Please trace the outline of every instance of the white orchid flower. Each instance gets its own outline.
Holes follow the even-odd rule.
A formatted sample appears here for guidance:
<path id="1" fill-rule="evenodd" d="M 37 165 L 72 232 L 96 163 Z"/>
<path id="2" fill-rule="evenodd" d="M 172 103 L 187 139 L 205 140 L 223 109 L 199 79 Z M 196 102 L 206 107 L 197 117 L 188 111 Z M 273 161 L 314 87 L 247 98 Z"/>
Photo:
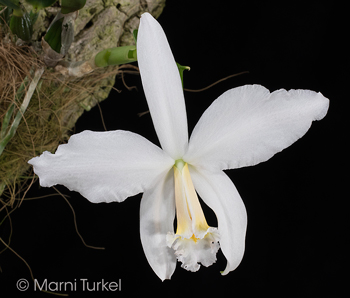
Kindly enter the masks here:
<path id="1" fill-rule="evenodd" d="M 305 134 L 313 121 L 322 119 L 327 113 L 329 102 L 322 94 L 307 90 L 279 90 L 271 93 L 264 87 L 257 85 L 249 85 L 228 90 L 212 103 L 204 113 L 195 127 L 189 141 L 184 97 L 179 72 L 165 35 L 159 24 L 150 14 L 146 13 L 141 16 L 137 45 L 137 55 L 143 85 L 151 115 L 162 149 L 135 133 L 120 130 L 105 132 L 84 131 L 71 137 L 68 143 L 59 146 L 55 154 L 47 152 L 30 160 L 35 172 L 39 176 L 41 186 L 49 187 L 59 183 L 72 190 L 77 191 L 92 202 L 122 202 L 128 197 L 143 192 L 140 209 L 140 231 L 143 248 L 149 264 L 161 280 L 170 279 L 176 267 L 176 258 L 182 263 L 182 267 L 191 271 L 197 271 L 201 265 L 208 266 L 216 262 L 216 254 L 220 246 L 228 264 L 222 275 L 235 269 L 241 261 L 244 253 L 247 218 L 245 207 L 233 183 L 222 170 L 254 165 L 267 160 L 275 154 L 287 147 Z M 214 211 L 218 221 L 218 227 L 209 227 L 196 194 Z M 175 209 L 178 229 L 174 232 Z"/>

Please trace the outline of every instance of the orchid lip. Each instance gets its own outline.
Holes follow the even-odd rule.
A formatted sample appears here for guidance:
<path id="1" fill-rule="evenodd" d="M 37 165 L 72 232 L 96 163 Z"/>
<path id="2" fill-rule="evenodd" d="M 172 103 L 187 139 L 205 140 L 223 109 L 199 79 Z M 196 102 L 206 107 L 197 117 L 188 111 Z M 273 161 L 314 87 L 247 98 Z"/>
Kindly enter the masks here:
<path id="1" fill-rule="evenodd" d="M 175 160 L 174 169 L 175 199 L 176 207 L 177 229 L 176 234 L 169 232 L 166 237 L 167 245 L 174 249 L 177 259 L 182 262 L 182 267 L 190 271 L 196 271 L 200 268 L 199 262 L 206 266 L 213 264 L 216 260 L 216 254 L 219 248 L 218 242 L 220 237 L 217 228 L 210 227 L 207 223 L 192 181 L 187 163 L 181 159 Z"/>

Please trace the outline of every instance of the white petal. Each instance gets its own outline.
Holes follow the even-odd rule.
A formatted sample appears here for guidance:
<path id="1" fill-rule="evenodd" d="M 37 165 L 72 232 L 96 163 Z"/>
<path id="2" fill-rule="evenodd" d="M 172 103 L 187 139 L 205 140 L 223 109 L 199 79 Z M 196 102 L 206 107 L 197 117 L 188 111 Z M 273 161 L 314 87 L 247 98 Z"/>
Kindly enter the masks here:
<path id="1" fill-rule="evenodd" d="M 218 221 L 218 229 L 220 236 L 220 246 L 224 255 L 227 260 L 227 264 L 226 268 L 222 274 L 224 275 L 233 270 L 239 265 L 243 257 L 245 246 L 245 238 L 247 222 L 247 216 L 244 204 L 239 194 L 231 180 L 221 171 L 215 172 L 211 172 L 197 169 L 191 166 L 190 171 L 193 182 L 197 192 L 202 199 L 215 213 Z"/>
<path id="2" fill-rule="evenodd" d="M 193 165 L 219 169 L 228 169 L 254 165 L 267 160 L 277 153 L 290 145 L 304 135 L 311 125 L 312 121 L 322 119 L 328 111 L 329 100 L 320 93 L 307 90 L 293 90 L 287 91 L 282 89 L 271 93 L 264 87 L 257 85 L 247 85 L 242 87 L 231 89 L 220 96 L 204 113 L 195 127 L 190 139 L 188 151 L 183 159 Z"/>
<path id="3" fill-rule="evenodd" d="M 140 213 L 140 231 L 143 248 L 148 261 L 154 271 L 162 281 L 165 279 L 170 279 L 176 267 L 176 258 L 173 250 L 167 246 L 166 238 L 168 232 L 173 232 L 174 228 L 173 226 L 175 214 L 175 204 L 174 181 L 173 171 L 171 170 L 162 177 L 149 189 L 145 192 L 141 200 Z"/>
<path id="4" fill-rule="evenodd" d="M 174 162 L 164 151 L 141 136 L 130 132 L 118 130 L 119 131 L 100 132 L 84 131 L 71 137 L 68 143 L 59 146 L 55 154 L 45 152 L 39 157 L 35 157 L 28 162 L 34 166 L 35 173 L 39 176 L 41 186 L 49 187 L 58 184 L 64 185 L 70 189 L 79 192 L 90 201 L 95 203 L 100 202 L 122 201 L 128 197 L 136 194 L 145 191 L 157 176 L 165 170 L 170 169 Z"/>
<path id="5" fill-rule="evenodd" d="M 175 160 L 181 158 L 187 148 L 188 140 L 188 133 L 186 113 L 182 85 L 178 69 L 173 56 L 163 29 L 155 19 L 148 13 L 144 13 L 141 18 L 138 34 L 137 45 L 137 50 L 138 62 L 143 86 L 154 125 L 156 131 L 162 148 Z"/>

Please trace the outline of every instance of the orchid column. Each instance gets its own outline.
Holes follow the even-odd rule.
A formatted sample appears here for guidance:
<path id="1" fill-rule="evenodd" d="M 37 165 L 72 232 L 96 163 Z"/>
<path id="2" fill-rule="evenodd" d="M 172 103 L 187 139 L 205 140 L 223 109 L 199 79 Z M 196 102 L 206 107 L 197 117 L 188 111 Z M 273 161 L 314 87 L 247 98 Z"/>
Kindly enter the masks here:
<path id="1" fill-rule="evenodd" d="M 201 265 L 208 266 L 216 261 L 216 253 L 220 247 L 227 260 L 227 265 L 222 274 L 226 274 L 236 268 L 241 261 L 244 253 L 247 218 L 245 207 L 235 187 L 223 170 L 254 165 L 267 160 L 303 136 L 314 120 L 320 120 L 326 115 L 329 102 L 322 94 L 307 90 L 279 90 L 271 93 L 264 87 L 257 85 L 248 85 L 228 90 L 212 103 L 204 113 L 195 127 L 189 141 L 185 105 L 180 76 L 172 53 L 162 28 L 150 14 L 146 13 L 141 16 L 137 45 L 137 55 L 143 85 L 154 126 L 160 142 L 161 149 L 139 135 L 126 131 L 95 132 L 87 131 L 72 136 L 67 144 L 59 146 L 55 154 L 47 152 L 30 160 L 42 186 L 61 184 L 80 193 L 92 202 L 122 202 L 128 197 L 143 192 L 140 209 L 140 228 L 141 240 L 148 262 L 160 279 L 170 279 L 176 267 L 176 258 L 186 270 L 197 271 Z M 197 195 L 215 212 L 219 227 L 208 227 Z M 176 213 L 177 231 L 173 228 Z"/>

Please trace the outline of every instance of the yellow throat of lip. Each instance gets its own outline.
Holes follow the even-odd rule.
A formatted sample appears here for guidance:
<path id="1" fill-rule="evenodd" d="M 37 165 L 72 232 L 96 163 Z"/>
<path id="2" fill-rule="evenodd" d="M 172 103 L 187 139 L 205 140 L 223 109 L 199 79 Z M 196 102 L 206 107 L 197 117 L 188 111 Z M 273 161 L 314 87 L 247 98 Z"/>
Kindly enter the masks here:
<path id="1" fill-rule="evenodd" d="M 197 195 L 193 185 L 188 166 L 188 164 L 181 159 L 175 161 L 174 168 L 175 198 L 176 207 L 177 227 L 176 235 L 178 235 L 188 239 L 190 238 L 196 242 L 198 239 L 203 237 L 203 233 L 205 234 L 209 227 L 207 223 Z"/>

